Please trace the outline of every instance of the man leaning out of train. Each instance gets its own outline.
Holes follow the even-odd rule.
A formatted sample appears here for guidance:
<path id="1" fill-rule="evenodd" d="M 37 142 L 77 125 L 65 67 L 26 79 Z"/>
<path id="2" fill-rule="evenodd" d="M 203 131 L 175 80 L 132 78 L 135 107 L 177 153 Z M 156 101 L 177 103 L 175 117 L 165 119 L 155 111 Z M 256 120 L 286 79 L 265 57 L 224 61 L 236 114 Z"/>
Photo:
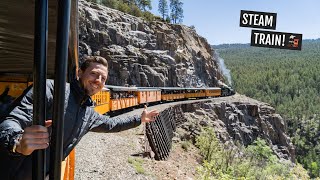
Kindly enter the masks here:
<path id="1" fill-rule="evenodd" d="M 64 118 L 63 158 L 67 157 L 71 151 L 85 134 L 89 131 L 100 132 L 117 132 L 139 126 L 143 122 L 148 122 L 153 121 L 158 114 L 156 110 L 151 111 L 143 110 L 142 115 L 122 118 L 115 117 L 109 118 L 94 111 L 92 99 L 89 97 L 100 91 L 104 86 L 107 79 L 108 71 L 108 64 L 105 58 L 98 56 L 87 56 L 81 66 L 78 72 L 78 78 L 70 83 L 66 85 Z M 47 154 L 46 159 L 46 172 L 48 175 L 49 169 L 49 152 L 51 120 L 47 120 L 45 126 L 37 125 L 32 125 L 33 109 L 33 88 L 29 87 L 20 97 L 15 100 L 9 108 L 5 116 L 0 118 L 0 179 L 5 180 L 9 179 L 26 180 L 32 179 L 32 159 L 31 155 L 34 150 L 42 149 L 46 149 Z M 46 81 L 46 119 L 52 119 L 54 83 L 51 79 Z"/>

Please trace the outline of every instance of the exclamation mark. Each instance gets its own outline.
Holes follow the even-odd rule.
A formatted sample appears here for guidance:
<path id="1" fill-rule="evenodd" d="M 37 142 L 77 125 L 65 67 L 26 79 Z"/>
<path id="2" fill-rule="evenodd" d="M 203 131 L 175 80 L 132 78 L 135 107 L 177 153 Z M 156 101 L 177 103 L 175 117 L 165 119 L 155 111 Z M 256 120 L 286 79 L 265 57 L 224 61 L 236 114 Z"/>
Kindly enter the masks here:
<path id="1" fill-rule="evenodd" d="M 282 46 L 285 46 L 285 34 L 283 34 L 282 42 Z"/>

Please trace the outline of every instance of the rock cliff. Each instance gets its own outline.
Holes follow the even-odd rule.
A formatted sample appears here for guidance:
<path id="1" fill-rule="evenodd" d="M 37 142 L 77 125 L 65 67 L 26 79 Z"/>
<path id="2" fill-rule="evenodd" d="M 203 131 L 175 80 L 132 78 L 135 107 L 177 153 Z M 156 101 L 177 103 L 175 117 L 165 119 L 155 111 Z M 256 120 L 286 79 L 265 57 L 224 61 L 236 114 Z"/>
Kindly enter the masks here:
<path id="1" fill-rule="evenodd" d="M 237 142 L 245 146 L 250 144 L 259 137 L 266 140 L 266 141 L 278 157 L 284 159 L 294 162 L 295 156 L 295 149 L 288 135 L 286 135 L 286 128 L 284 120 L 280 115 L 276 113 L 274 108 L 267 104 L 247 97 L 242 95 L 237 94 L 231 97 L 221 98 L 214 99 L 212 102 L 202 102 L 193 104 L 183 105 L 174 107 L 178 109 L 176 112 L 180 112 L 180 127 L 177 132 L 178 138 L 195 141 L 195 136 L 200 134 L 201 128 L 207 126 L 214 127 L 218 138 L 223 142 L 230 144 L 234 144 Z"/>
<path id="2" fill-rule="evenodd" d="M 162 22 L 148 22 L 142 19 L 102 6 L 89 3 L 85 1 L 80 1 L 79 7 L 80 51 L 80 55 L 100 55 L 104 57 L 108 60 L 110 68 L 108 84 L 119 85 L 130 84 L 128 85 L 159 87 L 165 86 L 174 87 L 187 87 L 216 86 L 218 82 L 222 77 L 218 69 L 218 65 L 212 54 L 212 50 L 206 39 L 200 36 L 192 29 L 183 25 L 170 24 Z"/>

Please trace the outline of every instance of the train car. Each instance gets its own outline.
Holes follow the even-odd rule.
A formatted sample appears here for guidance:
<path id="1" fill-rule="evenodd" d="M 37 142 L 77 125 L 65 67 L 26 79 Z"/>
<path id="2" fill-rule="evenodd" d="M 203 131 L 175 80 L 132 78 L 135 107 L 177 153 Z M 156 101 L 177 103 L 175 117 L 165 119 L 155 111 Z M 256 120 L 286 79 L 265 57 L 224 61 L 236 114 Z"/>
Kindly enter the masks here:
<path id="1" fill-rule="evenodd" d="M 0 75 L 0 94 L 3 94 L 3 96 L 5 95 L 9 97 L 16 98 L 21 95 L 24 90 L 31 84 L 31 79 L 33 79 L 29 76 L 25 76 L 17 74 L 4 74 Z"/>
<path id="2" fill-rule="evenodd" d="M 207 87 L 209 88 L 205 88 L 205 96 L 208 97 L 217 97 L 221 96 L 221 88 L 217 87 Z"/>
<path id="3" fill-rule="evenodd" d="M 107 88 L 110 89 L 111 94 L 110 95 L 110 111 L 116 111 L 129 108 L 132 107 L 138 106 L 139 103 L 138 98 L 139 100 L 138 93 L 138 88 L 134 87 L 115 86 L 110 85 L 106 85 Z"/>
<path id="4" fill-rule="evenodd" d="M 185 98 L 205 98 L 206 96 L 206 88 L 185 88 Z"/>
<path id="5" fill-rule="evenodd" d="M 138 93 L 140 97 L 142 97 L 142 95 L 144 95 L 143 97 L 144 98 L 139 98 L 139 104 L 155 104 L 160 102 L 161 100 L 161 90 L 160 88 L 152 87 L 138 87 Z"/>
<path id="6" fill-rule="evenodd" d="M 185 88 L 175 87 L 160 87 L 161 91 L 161 101 L 168 101 L 181 100 L 186 98 L 185 95 Z"/>
<path id="7" fill-rule="evenodd" d="M 104 87 L 101 91 L 91 97 L 92 99 L 95 103 L 95 111 L 96 111 L 101 114 L 104 114 L 110 111 L 111 108 L 110 97 L 111 96 L 110 89 L 109 89 L 106 87 Z"/>

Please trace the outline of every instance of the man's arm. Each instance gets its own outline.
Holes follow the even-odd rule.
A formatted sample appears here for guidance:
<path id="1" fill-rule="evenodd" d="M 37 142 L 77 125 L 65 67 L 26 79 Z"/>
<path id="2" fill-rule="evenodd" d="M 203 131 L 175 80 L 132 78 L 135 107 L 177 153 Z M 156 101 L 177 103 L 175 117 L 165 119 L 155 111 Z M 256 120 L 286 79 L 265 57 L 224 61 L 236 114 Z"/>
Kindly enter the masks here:
<path id="1" fill-rule="evenodd" d="M 33 114 L 33 88 L 29 86 L 19 98 L 15 100 L 15 101 L 9 109 L 9 113 L 4 119 L 0 120 L 0 148 L 6 149 L 10 152 L 15 153 L 14 151 L 27 155 L 30 153 L 25 153 L 24 148 L 30 144 L 35 141 L 29 139 L 38 139 L 38 132 L 47 134 L 47 130 L 43 130 L 44 127 L 40 128 L 32 126 Z M 47 97 L 49 96 L 52 97 L 52 92 L 51 90 L 53 85 L 52 81 L 47 81 Z M 12 147 L 17 144 L 17 141 L 23 142 L 17 145 L 23 144 L 23 148 L 18 147 L 16 149 Z M 33 128 L 41 130 L 36 130 L 36 134 L 31 132 L 35 129 Z M 34 134 L 37 138 L 32 138 Z M 52 98 L 46 98 L 47 100 Z M 30 127 L 26 129 L 26 127 Z"/>
<path id="2" fill-rule="evenodd" d="M 27 126 L 29 126 L 32 122 L 32 115 L 33 107 L 32 102 L 33 104 L 32 95 L 32 88 L 28 88 L 12 105 L 9 109 L 9 114 L 1 120 L 0 127 L 0 147 L 8 150 L 11 151 L 14 144 L 18 137 L 22 135 L 24 131 L 23 129 Z"/>
<path id="3" fill-rule="evenodd" d="M 137 115 L 135 116 L 126 117 L 122 118 L 117 117 L 109 118 L 107 116 L 101 115 L 95 112 L 94 111 L 93 120 L 94 120 L 93 123 L 90 128 L 90 131 L 97 132 L 117 132 L 125 130 L 139 126 L 141 123 L 141 117 Z"/>
<path id="4" fill-rule="evenodd" d="M 150 111 L 150 112 L 146 110 L 146 106 L 141 115 L 130 116 L 121 118 L 117 117 L 111 118 L 106 117 L 108 116 L 101 115 L 95 112 L 93 112 L 93 123 L 91 127 L 90 126 L 90 131 L 99 132 L 117 132 L 125 130 L 139 126 L 142 122 L 149 122 L 154 121 L 156 116 L 159 114 L 157 110 Z"/>

